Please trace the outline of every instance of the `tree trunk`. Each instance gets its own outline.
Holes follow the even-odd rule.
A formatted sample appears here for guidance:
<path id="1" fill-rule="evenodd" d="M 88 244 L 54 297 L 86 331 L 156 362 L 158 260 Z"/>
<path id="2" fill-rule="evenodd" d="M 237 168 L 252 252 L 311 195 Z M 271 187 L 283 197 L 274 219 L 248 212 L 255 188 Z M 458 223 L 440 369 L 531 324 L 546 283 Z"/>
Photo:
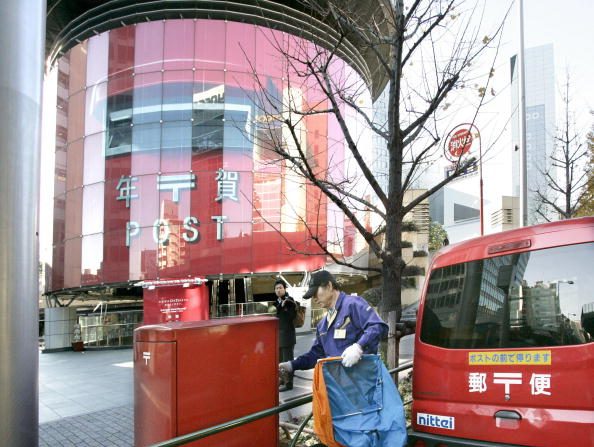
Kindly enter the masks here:
<path id="1" fill-rule="evenodd" d="M 388 322 L 389 330 L 389 336 L 387 344 L 387 349 L 386 356 L 388 360 L 388 368 L 392 369 L 398 366 L 399 362 L 399 344 L 400 340 L 397 335 L 396 324 L 399 319 L 395 311 L 390 311 L 387 315 L 387 319 L 384 320 Z"/>
<path id="2" fill-rule="evenodd" d="M 397 335 L 396 324 L 400 319 L 401 315 L 401 278 L 403 265 L 403 261 L 401 257 L 401 232 L 397 230 L 398 237 L 394 234 L 391 241 L 386 240 L 386 252 L 389 254 L 397 254 L 397 256 L 386 256 L 382 266 L 382 297 L 380 309 L 380 315 L 389 327 L 389 332 L 387 346 L 387 363 L 389 369 L 397 367 L 399 362 L 399 339 Z M 391 231 L 387 231 L 387 236 L 391 234 Z M 402 227 L 399 224 L 393 226 Z"/>

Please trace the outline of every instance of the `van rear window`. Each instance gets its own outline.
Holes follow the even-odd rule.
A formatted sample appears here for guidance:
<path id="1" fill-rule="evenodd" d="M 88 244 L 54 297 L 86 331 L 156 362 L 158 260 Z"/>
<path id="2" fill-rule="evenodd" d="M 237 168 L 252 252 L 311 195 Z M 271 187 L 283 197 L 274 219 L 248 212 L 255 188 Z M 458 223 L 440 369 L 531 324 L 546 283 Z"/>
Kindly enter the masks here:
<path id="1" fill-rule="evenodd" d="M 430 276 L 424 304 L 423 317 L 420 337 L 423 342 L 446 348 L 461 349 L 479 349 L 576 345 L 592 342 L 594 335 L 594 242 L 507 255 L 453 265 L 433 270 Z"/>

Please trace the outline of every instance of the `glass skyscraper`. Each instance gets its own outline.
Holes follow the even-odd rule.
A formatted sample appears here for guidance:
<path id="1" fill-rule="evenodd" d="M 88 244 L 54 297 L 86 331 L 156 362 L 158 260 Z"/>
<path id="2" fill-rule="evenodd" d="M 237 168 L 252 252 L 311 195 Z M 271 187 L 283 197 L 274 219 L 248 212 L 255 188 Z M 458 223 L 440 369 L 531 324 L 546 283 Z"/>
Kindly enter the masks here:
<path id="1" fill-rule="evenodd" d="M 538 203 L 536 191 L 546 194 L 547 190 L 544 173 L 551 169 L 551 157 L 554 147 L 555 121 L 555 98 L 554 59 L 553 44 L 549 44 L 525 49 L 525 84 L 526 118 L 526 155 L 527 177 L 527 224 L 533 224 L 544 219 L 536 213 Z M 520 161 L 519 104 L 519 89 L 518 72 L 519 68 L 517 56 L 513 56 L 511 60 L 512 112 L 512 169 L 513 195 L 520 196 Z"/>

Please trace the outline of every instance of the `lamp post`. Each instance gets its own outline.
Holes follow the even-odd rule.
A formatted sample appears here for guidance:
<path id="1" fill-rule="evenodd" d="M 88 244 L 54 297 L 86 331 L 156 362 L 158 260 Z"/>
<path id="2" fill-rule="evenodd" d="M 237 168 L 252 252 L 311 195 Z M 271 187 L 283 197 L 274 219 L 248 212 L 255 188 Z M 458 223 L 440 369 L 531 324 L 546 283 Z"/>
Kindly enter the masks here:
<path id="1" fill-rule="evenodd" d="M 557 297 L 559 297 L 560 289 L 560 284 L 563 283 L 570 284 L 574 284 L 574 281 L 572 280 L 558 280 L 556 283 L 556 293 Z"/>
<path id="2" fill-rule="evenodd" d="M 519 186 L 520 206 L 519 226 L 524 228 L 528 223 L 527 168 L 526 139 L 526 104 L 525 81 L 524 39 L 523 10 L 523 0 L 519 0 L 519 15 L 520 27 L 519 31 L 520 37 L 518 57 L 519 73 L 518 79 L 519 83 L 519 112 L 520 116 L 519 123 L 520 138 L 519 171 L 520 182 Z"/>
<path id="3" fill-rule="evenodd" d="M 574 281 L 572 280 L 557 280 L 556 283 L 556 297 L 558 301 L 559 309 L 561 308 L 560 295 L 560 284 L 563 283 L 570 284 L 574 284 Z M 566 313 L 569 315 L 569 312 Z"/>

